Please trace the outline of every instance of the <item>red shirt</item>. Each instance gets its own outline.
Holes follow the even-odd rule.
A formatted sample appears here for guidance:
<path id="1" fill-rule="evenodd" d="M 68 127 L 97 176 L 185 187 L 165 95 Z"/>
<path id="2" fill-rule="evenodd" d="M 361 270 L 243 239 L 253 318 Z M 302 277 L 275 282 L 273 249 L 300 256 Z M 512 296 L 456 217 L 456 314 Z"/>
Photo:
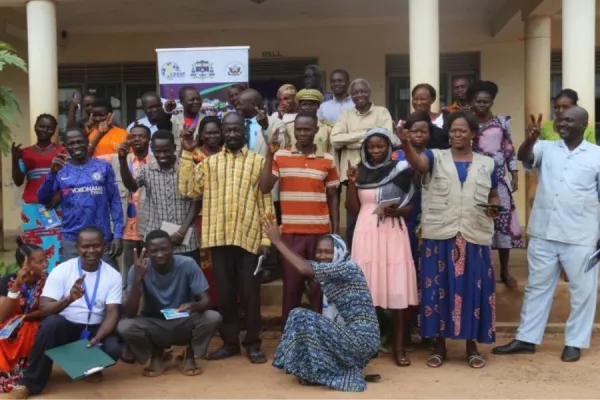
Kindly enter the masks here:
<path id="1" fill-rule="evenodd" d="M 39 153 L 35 151 L 33 146 L 24 148 L 19 163 L 21 171 L 25 173 L 27 181 L 23 194 L 23 201 L 30 204 L 34 203 L 38 203 L 38 191 L 46 176 L 50 171 L 53 159 L 60 153 L 64 151 L 63 146 L 53 144 L 51 149 L 43 153 Z"/>

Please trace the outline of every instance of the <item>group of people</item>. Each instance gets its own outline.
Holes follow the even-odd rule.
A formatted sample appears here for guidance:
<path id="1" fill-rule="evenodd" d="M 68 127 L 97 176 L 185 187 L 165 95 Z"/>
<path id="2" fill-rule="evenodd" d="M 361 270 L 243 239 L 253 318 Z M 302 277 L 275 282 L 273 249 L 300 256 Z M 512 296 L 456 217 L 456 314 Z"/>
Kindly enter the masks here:
<path id="1" fill-rule="evenodd" d="M 302 91 L 288 84 L 278 91 L 279 110 L 268 116 L 258 91 L 235 84 L 229 88 L 229 101 L 235 108 L 221 116 L 203 115 L 201 94 L 191 85 L 181 88 L 178 100 L 162 101 L 155 92 L 141 96 L 146 117 L 123 129 L 113 124 L 111 104 L 90 94 L 81 100 L 85 119 L 78 121 L 73 113 L 60 145 L 51 140 L 58 126 L 53 115 L 39 115 L 35 125 L 37 144 L 23 149 L 13 143 L 13 178 L 18 187 L 26 182 L 22 206 L 23 233 L 17 255 L 20 271 L 0 281 L 0 316 L 5 326 L 15 318 L 24 318 L 9 340 L 0 341 L 0 391 L 12 391 L 18 399 L 42 392 L 53 366 L 44 351 L 80 339 L 88 340 L 118 361 L 144 364 L 144 376 L 161 376 L 172 362 L 172 345 L 186 346 L 175 362 L 183 375 L 194 376 L 202 372 L 197 359 L 222 360 L 244 352 L 253 365 L 268 361 L 261 348 L 260 264 L 273 252 L 278 253 L 283 280 L 282 320 L 286 327 L 272 365 L 296 376 L 301 383 L 359 392 L 378 376 L 363 375 L 363 367 L 392 341 L 393 357 L 399 367 L 409 366 L 410 333 L 415 327 L 432 350 L 426 365 L 437 369 L 446 361 L 446 339 L 465 340 L 467 365 L 479 369 L 487 363 L 476 344 L 495 342 L 495 279 L 491 250 L 499 250 L 501 282 L 512 289 L 517 283 L 509 272 L 509 249 L 524 247 L 512 194 L 518 189 L 517 158 L 528 168 L 540 168 L 540 184 L 529 226 L 529 278 L 517 340 L 493 350 L 497 355 L 534 351 L 541 342 L 553 290 L 562 267 L 568 275 L 573 297 L 563 361 L 575 361 L 589 344 L 596 303 L 597 271 L 584 274 L 582 264 L 596 250 L 600 161 L 597 146 L 582 141 L 589 130 L 586 111 L 577 106 L 577 93 L 566 89 L 554 99 L 556 120 L 542 126 L 541 118 L 532 120 L 526 140 L 516 153 L 510 134 L 510 118 L 491 112 L 499 88 L 492 82 L 454 79 L 452 104 L 436 114 L 432 109 L 437 93 L 430 84 L 418 84 L 412 91 L 414 112 L 396 124 L 386 108 L 372 104 L 370 83 L 360 78 L 351 81 L 347 70 L 335 70 L 330 74 L 331 92 L 324 95 L 314 66 L 308 66 Z M 345 191 L 346 242 L 339 236 L 341 188 Z M 208 344 L 218 329 L 223 345 L 207 353 Z M 190 313 L 187 318 L 165 319 L 167 309 Z M 311 310 L 300 307 L 306 286 Z M 241 315 L 246 333 L 240 340 Z M 99 381 L 101 373 L 86 378 Z"/>

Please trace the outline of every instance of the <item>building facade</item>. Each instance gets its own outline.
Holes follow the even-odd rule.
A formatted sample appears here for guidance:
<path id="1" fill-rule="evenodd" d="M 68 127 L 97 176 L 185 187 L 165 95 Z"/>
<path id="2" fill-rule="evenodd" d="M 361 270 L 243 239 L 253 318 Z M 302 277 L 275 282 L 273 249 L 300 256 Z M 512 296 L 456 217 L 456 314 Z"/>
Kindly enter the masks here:
<path id="1" fill-rule="evenodd" d="M 156 48 L 250 45 L 250 84 L 272 100 L 279 85 L 287 82 L 301 85 L 303 68 L 309 64 L 318 64 L 325 74 L 337 68 L 346 68 L 353 78 L 363 77 L 372 83 L 374 103 L 388 107 L 394 118 L 403 118 L 410 111 L 410 88 L 418 83 L 428 82 L 438 90 L 438 106 L 452 102 L 450 86 L 453 76 L 464 75 L 495 81 L 501 89 L 494 105 L 494 113 L 512 116 L 512 137 L 517 146 L 523 141 L 526 115 L 542 113 L 545 119 L 551 118 L 551 96 L 565 86 L 577 90 L 583 107 L 587 108 L 593 122 L 600 89 L 596 89 L 596 0 L 306 0 L 299 2 L 284 0 L 180 0 L 168 2 L 153 0 L 136 1 L 116 0 L 0 0 L 0 40 L 10 43 L 29 62 L 29 75 L 10 70 L 1 71 L 0 81 L 14 90 L 22 101 L 23 121 L 14 131 L 16 141 L 28 146 L 33 138 L 33 122 L 38 114 L 45 112 L 64 116 L 73 93 L 91 91 L 110 98 L 116 110 L 116 121 L 123 126 L 141 114 L 139 95 L 157 86 Z M 18 229 L 20 191 L 12 185 L 9 158 L 2 163 L 4 227 L 9 231 Z M 534 185 L 530 183 L 525 191 L 525 174 L 521 172 L 520 187 L 516 199 L 521 226 L 526 224 L 527 198 L 532 196 Z"/>

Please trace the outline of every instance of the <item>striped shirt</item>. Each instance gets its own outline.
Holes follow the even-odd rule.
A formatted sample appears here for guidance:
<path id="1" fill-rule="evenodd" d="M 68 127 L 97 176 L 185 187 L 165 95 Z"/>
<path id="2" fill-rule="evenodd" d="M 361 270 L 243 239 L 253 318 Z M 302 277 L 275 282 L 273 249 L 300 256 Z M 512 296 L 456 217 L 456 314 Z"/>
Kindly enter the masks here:
<path id="1" fill-rule="evenodd" d="M 238 246 L 251 253 L 258 254 L 261 245 L 270 246 L 270 241 L 262 230 L 261 219 L 267 213 L 275 215 L 271 194 L 261 194 L 258 185 L 259 178 L 265 159 L 245 147 L 235 155 L 225 148 L 220 152 L 206 158 L 199 164 L 195 166 L 193 153 L 182 151 L 179 173 L 179 190 L 182 195 L 191 198 L 202 197 L 202 234 L 201 238 L 202 248 L 209 248 L 223 246 Z"/>
<path id="2" fill-rule="evenodd" d="M 337 187 L 340 183 L 336 165 L 332 155 L 318 150 L 316 154 L 306 155 L 293 148 L 286 150 L 279 150 L 274 156 L 272 173 L 280 179 L 280 196 L 282 215 L 282 232 L 290 234 L 312 234 L 317 235 L 330 233 L 330 216 L 326 193 L 326 189 L 330 187 Z"/>

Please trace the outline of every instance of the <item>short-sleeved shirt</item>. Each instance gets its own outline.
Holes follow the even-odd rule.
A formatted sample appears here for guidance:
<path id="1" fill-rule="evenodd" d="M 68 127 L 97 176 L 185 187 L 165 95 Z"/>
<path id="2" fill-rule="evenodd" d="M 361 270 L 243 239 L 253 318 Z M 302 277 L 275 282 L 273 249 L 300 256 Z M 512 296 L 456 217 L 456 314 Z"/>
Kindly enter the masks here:
<path id="1" fill-rule="evenodd" d="M 150 265 L 142 281 L 144 304 L 142 311 L 142 316 L 150 318 L 162 318 L 161 310 L 167 309 L 178 308 L 183 304 L 196 302 L 196 297 L 209 289 L 208 283 L 202 271 L 197 264 L 192 258 L 178 255 L 174 255 L 173 260 L 174 265 L 172 270 L 166 274 L 161 274 Z M 129 271 L 127 279 L 127 283 L 128 293 L 132 286 L 135 278 L 135 269 L 132 267 Z"/>
<path id="2" fill-rule="evenodd" d="M 106 305 L 122 303 L 122 279 L 120 273 L 107 263 L 101 262 L 100 268 L 94 272 L 85 271 L 84 288 L 91 302 L 96 281 L 99 277 L 97 294 L 93 305 L 89 325 L 95 325 L 102 323 L 105 315 Z M 72 287 L 80 276 L 78 264 L 80 259 L 77 257 L 60 264 L 53 269 L 46 280 L 41 296 L 50 298 L 57 301 L 69 296 Z M 85 295 L 61 311 L 60 315 L 69 321 L 78 324 L 87 324 L 89 311 L 85 297 Z"/>
<path id="3" fill-rule="evenodd" d="M 294 148 L 287 150 L 279 150 L 275 155 L 271 172 L 280 179 L 280 201 L 282 213 L 282 232 L 292 234 L 313 234 L 318 235 L 330 233 L 330 216 L 326 193 L 326 188 L 339 186 L 339 177 L 334 159 L 331 154 L 319 152 L 308 156 Z"/>
<path id="4" fill-rule="evenodd" d="M 598 219 L 598 203 L 600 195 L 600 147 L 583 140 L 576 149 L 570 151 L 563 140 L 557 141 L 548 141 L 540 140 L 533 146 L 533 164 L 523 164 L 528 171 L 534 168 L 540 169 L 538 185 L 528 227 L 528 232 L 531 236 L 547 240 L 570 244 L 586 246 L 596 246 L 599 226 Z"/>
<path id="5" fill-rule="evenodd" d="M 146 187 L 146 203 L 148 206 L 149 213 L 144 236 L 152 231 L 160 229 L 163 222 L 167 222 L 178 225 L 182 225 L 187 216 L 192 200 L 181 195 L 178 189 L 178 177 L 179 161 L 177 161 L 171 169 L 162 169 L 156 160 L 146 164 L 141 166 L 135 170 L 133 175 L 138 187 Z M 198 240 L 195 226 L 193 223 L 192 228 L 192 234 L 188 244 L 183 244 L 175 247 L 175 253 L 185 253 L 197 250 L 198 246 Z"/>

